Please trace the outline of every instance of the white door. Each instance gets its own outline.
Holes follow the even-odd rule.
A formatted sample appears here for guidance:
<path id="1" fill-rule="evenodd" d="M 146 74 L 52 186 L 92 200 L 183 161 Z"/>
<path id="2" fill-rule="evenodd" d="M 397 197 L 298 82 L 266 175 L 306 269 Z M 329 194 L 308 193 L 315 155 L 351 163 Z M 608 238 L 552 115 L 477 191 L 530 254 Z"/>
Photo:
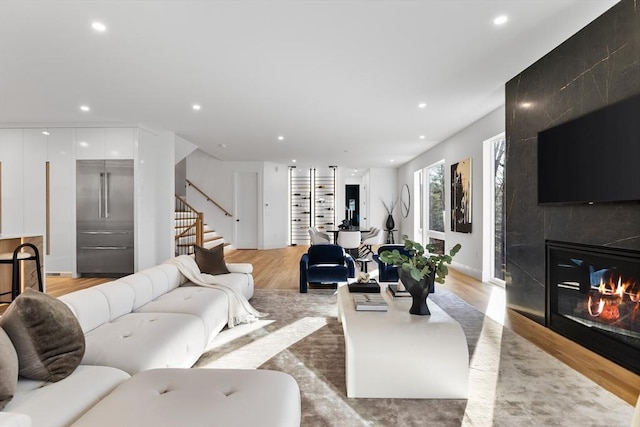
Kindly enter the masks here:
<path id="1" fill-rule="evenodd" d="M 235 175 L 235 207 L 234 211 L 235 227 L 235 232 L 234 247 L 238 249 L 258 249 L 258 176 L 257 172 L 237 172 Z"/>

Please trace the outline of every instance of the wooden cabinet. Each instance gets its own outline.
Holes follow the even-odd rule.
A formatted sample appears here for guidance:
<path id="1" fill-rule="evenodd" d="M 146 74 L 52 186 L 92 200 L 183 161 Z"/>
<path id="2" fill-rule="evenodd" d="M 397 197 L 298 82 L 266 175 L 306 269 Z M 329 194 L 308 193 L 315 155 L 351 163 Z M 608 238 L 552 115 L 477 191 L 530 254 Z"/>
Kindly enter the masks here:
<path id="1" fill-rule="evenodd" d="M 44 270 L 43 237 L 39 235 L 11 235 L 3 234 L 0 238 L 0 253 L 13 252 L 21 243 L 32 243 L 37 247 L 40 254 L 40 259 L 41 269 Z M 22 261 L 20 265 L 21 271 L 21 289 L 22 291 L 28 287 L 38 290 L 38 285 L 36 265 L 35 261 Z M 12 264 L 0 264 L 0 292 L 11 292 L 12 280 Z M 0 301 L 7 302 L 11 299 L 11 295 L 4 295 Z M 44 275 L 44 271 L 41 271 L 43 279 L 43 286 L 46 291 L 46 280 Z M 32 253 L 30 249 L 28 253 Z"/>

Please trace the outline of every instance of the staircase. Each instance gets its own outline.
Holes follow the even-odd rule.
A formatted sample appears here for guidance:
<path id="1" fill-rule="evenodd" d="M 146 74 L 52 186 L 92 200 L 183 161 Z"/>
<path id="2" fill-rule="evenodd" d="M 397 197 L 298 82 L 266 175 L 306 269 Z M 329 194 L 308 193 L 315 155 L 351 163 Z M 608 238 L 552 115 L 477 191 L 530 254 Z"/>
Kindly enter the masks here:
<path id="1" fill-rule="evenodd" d="M 229 244 L 224 242 L 224 238 L 212 228 L 204 223 L 203 214 L 197 211 L 181 197 L 176 195 L 175 226 L 175 251 L 176 255 L 192 254 L 194 251 L 193 245 L 197 245 L 209 249 L 221 244 L 227 246 Z"/>

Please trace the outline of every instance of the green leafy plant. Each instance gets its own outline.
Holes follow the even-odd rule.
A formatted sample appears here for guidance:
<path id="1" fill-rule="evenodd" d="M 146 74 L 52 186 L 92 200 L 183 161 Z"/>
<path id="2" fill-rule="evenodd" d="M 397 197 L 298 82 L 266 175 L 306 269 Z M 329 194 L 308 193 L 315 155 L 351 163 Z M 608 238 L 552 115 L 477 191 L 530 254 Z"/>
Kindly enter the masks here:
<path id="1" fill-rule="evenodd" d="M 447 264 L 451 264 L 453 258 L 461 248 L 461 244 L 457 244 L 446 254 L 433 254 L 435 247 L 430 244 L 424 245 L 409 239 L 407 235 L 403 235 L 404 246 L 410 255 L 408 256 L 395 249 L 391 251 L 384 251 L 380 253 L 380 258 L 384 263 L 397 266 L 410 274 L 414 280 L 419 281 L 428 276 L 435 270 L 435 282 L 440 283 L 444 283 L 448 270 Z"/>

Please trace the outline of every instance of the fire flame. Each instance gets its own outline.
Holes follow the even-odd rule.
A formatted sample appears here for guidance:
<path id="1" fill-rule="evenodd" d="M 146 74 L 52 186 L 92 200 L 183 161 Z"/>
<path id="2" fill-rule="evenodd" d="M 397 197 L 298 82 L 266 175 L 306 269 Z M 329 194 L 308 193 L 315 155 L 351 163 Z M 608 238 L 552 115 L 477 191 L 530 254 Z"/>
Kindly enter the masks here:
<path id="1" fill-rule="evenodd" d="M 617 283 L 611 279 L 606 283 L 602 278 L 597 289 L 597 295 L 589 295 L 587 302 L 587 310 L 592 317 L 599 317 L 605 320 L 616 320 L 620 318 L 619 305 L 623 302 L 625 294 L 629 296 L 630 301 L 637 305 L 633 309 L 637 311 L 638 305 L 640 305 L 640 289 L 635 292 L 626 292 L 632 286 L 631 282 L 622 282 L 622 277 L 618 277 Z"/>
<path id="2" fill-rule="evenodd" d="M 619 276 L 617 285 L 611 281 L 606 284 L 602 278 L 600 284 L 598 288 L 599 293 L 606 295 L 614 295 L 618 296 L 622 298 L 625 294 L 626 290 L 630 284 L 629 282 L 622 283 L 622 278 Z"/>

